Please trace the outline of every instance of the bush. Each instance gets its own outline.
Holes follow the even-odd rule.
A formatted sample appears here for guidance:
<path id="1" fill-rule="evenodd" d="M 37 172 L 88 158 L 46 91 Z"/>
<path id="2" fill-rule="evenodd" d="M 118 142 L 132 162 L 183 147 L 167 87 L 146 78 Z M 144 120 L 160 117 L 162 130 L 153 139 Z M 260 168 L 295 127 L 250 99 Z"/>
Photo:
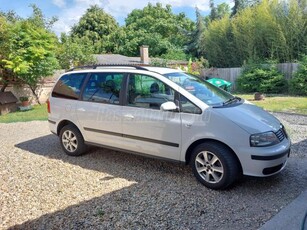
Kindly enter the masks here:
<path id="1" fill-rule="evenodd" d="M 274 65 L 267 64 L 263 65 L 254 64 L 252 65 L 248 65 L 244 67 L 242 74 L 238 77 L 237 82 L 237 91 L 244 93 L 253 93 L 257 92 L 266 93 L 274 93 L 274 94 L 287 92 L 288 85 L 287 81 L 283 75 L 278 71 Z"/>
<path id="2" fill-rule="evenodd" d="M 183 50 L 178 48 L 176 49 L 177 48 L 173 48 L 168 50 L 167 49 L 167 53 L 161 55 L 161 58 L 168 60 L 181 60 L 179 61 L 185 60 L 187 59 L 186 55 Z"/>
<path id="3" fill-rule="evenodd" d="M 295 73 L 290 81 L 290 93 L 295 95 L 306 96 L 307 96 L 307 55 L 305 55 L 300 63 L 299 67 L 297 72 Z"/>

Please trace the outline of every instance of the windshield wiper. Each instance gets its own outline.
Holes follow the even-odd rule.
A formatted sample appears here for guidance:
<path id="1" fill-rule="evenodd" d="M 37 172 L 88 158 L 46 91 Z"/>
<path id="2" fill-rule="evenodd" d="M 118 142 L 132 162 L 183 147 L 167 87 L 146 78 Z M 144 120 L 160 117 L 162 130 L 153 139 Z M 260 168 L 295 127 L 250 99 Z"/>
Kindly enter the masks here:
<path id="1" fill-rule="evenodd" d="M 229 99 L 224 102 L 223 101 L 223 106 L 231 104 L 237 101 L 241 101 L 242 99 L 240 97 L 234 96 L 236 97 L 233 97 Z"/>

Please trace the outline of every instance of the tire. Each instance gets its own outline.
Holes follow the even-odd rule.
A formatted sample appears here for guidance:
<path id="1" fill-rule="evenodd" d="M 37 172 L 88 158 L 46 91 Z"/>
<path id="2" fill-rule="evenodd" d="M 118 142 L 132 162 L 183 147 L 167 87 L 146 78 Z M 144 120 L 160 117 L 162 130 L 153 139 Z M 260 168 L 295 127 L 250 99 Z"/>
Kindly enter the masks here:
<path id="1" fill-rule="evenodd" d="M 62 148 L 67 155 L 74 156 L 79 156 L 83 155 L 86 151 L 87 147 L 84 143 L 84 139 L 78 128 L 71 124 L 65 126 L 61 129 L 59 137 L 61 145 Z"/>
<path id="2" fill-rule="evenodd" d="M 235 157 L 233 152 L 225 146 L 219 143 L 213 142 L 209 142 L 207 143 L 203 143 L 199 145 L 193 150 L 190 163 L 194 174 L 198 181 L 207 187 L 211 189 L 225 189 L 234 183 L 238 179 L 240 178 L 240 166 L 238 161 Z"/>

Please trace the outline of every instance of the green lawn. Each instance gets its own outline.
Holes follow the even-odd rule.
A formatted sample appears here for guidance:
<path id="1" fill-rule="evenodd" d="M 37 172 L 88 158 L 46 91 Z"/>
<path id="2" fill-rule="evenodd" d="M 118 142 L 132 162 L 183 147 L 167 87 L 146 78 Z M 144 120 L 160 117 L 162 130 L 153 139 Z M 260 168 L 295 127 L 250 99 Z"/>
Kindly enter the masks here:
<path id="1" fill-rule="evenodd" d="M 260 107 L 261 107 L 266 110 L 274 112 L 283 112 L 294 113 L 303 114 L 307 115 L 307 97 L 296 97 L 279 95 L 275 96 L 266 96 L 264 100 L 260 101 L 255 101 L 254 99 L 254 95 L 250 94 L 235 94 L 238 96 L 248 100 L 253 103 Z"/>
<path id="2" fill-rule="evenodd" d="M 47 105 L 45 104 L 41 104 L 43 105 L 34 105 L 32 109 L 27 111 L 19 111 L 11 113 L 4 115 L 0 115 L 0 123 L 5 123 L 20 122 L 38 120 L 47 120 L 48 113 L 47 112 Z"/>

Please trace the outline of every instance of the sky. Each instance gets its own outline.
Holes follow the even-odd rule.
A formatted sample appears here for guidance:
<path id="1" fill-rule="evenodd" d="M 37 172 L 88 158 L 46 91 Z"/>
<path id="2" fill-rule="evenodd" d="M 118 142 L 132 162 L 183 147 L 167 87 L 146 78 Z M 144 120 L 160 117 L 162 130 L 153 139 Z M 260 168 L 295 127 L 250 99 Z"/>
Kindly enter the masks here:
<path id="1" fill-rule="evenodd" d="M 124 25 L 126 16 L 134 9 L 141 9 L 149 3 L 155 4 L 159 1 L 164 6 L 167 4 L 171 4 L 173 13 L 178 14 L 183 11 L 186 15 L 186 16 L 195 21 L 195 7 L 198 7 L 202 14 L 206 16 L 209 12 L 209 0 L 0 0 L 0 10 L 5 12 L 12 10 L 16 12 L 21 17 L 25 18 L 31 15 L 33 9 L 28 5 L 32 4 L 36 4 L 43 12 L 48 19 L 55 15 L 59 20 L 54 25 L 52 29 L 58 36 L 63 32 L 68 33 L 71 27 L 78 22 L 80 18 L 90 6 L 96 4 L 108 13 L 113 16 L 120 25 Z M 223 0 L 218 0 L 217 4 Z M 230 5 L 232 0 L 228 0 Z"/>

